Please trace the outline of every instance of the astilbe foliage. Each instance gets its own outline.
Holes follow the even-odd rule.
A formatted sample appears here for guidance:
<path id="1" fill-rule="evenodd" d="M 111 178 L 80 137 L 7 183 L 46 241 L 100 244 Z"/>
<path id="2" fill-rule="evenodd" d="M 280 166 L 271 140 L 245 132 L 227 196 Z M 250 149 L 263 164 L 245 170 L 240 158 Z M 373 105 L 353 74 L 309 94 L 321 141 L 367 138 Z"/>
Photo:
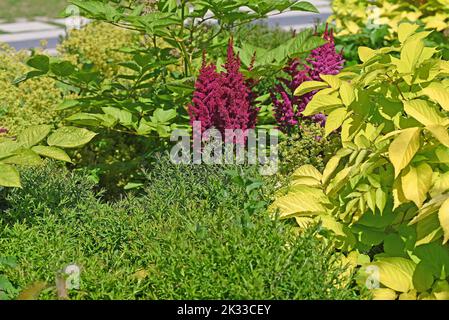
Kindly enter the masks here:
<path id="1" fill-rule="evenodd" d="M 203 60 L 203 65 L 195 85 L 195 90 L 192 102 L 188 107 L 191 126 L 196 121 L 201 121 L 201 133 L 208 129 L 214 128 L 219 130 L 224 138 L 226 129 L 240 129 L 244 130 L 254 128 L 256 124 L 258 109 L 253 106 L 254 96 L 248 82 L 240 71 L 241 63 L 240 58 L 234 53 L 232 38 L 227 49 L 227 60 L 223 67 L 225 71 L 218 73 L 215 65 L 206 63 L 205 56 Z"/>
<path id="2" fill-rule="evenodd" d="M 330 32 L 327 26 L 323 36 L 327 43 L 311 51 L 310 55 L 305 59 L 305 63 L 298 58 L 292 59 L 284 69 L 284 71 L 288 77 L 279 78 L 279 83 L 271 93 L 271 97 L 274 107 L 274 115 L 280 129 L 285 132 L 291 132 L 293 128 L 300 126 L 300 122 L 303 118 L 302 113 L 316 92 L 310 92 L 300 97 L 294 96 L 294 92 L 303 82 L 312 80 L 321 81 L 320 74 L 333 75 L 338 74 L 343 67 L 344 61 L 343 57 L 341 53 L 336 52 L 332 29 Z M 323 125 L 326 119 L 324 115 L 320 114 L 312 117 L 312 120 Z"/>

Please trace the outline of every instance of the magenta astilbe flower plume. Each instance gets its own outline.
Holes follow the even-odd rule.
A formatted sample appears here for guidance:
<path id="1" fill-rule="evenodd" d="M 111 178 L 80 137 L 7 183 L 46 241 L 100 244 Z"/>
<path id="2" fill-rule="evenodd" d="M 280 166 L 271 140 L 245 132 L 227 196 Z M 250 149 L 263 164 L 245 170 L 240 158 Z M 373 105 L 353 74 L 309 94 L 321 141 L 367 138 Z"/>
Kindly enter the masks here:
<path id="1" fill-rule="evenodd" d="M 328 29 L 328 24 L 322 37 L 328 42 L 326 44 L 313 50 L 312 51 L 307 61 L 312 67 L 310 71 L 310 75 L 312 79 L 317 81 L 321 80 L 320 74 L 331 75 L 335 75 L 339 73 L 343 67 L 344 61 L 342 54 L 336 52 L 333 31 Z"/>
<path id="2" fill-rule="evenodd" d="M 288 77 L 286 78 L 279 78 L 280 84 L 277 85 L 271 93 L 271 96 L 274 107 L 274 115 L 282 131 L 288 132 L 297 126 L 303 117 L 302 113 L 316 92 L 311 92 L 299 97 L 293 95 L 294 92 L 303 82 L 312 80 L 321 81 L 320 74 L 333 75 L 338 74 L 343 67 L 344 61 L 341 53 L 336 53 L 333 34 L 326 24 L 326 29 L 322 37 L 328 42 L 320 47 L 313 49 L 306 61 L 308 63 L 303 63 L 298 59 L 291 60 L 284 70 Z M 324 115 L 320 114 L 310 118 L 314 121 L 324 126 L 326 119 Z"/>
<path id="3" fill-rule="evenodd" d="M 224 66 L 225 71 L 217 74 L 215 65 L 207 65 L 204 59 L 202 69 L 195 85 L 195 90 L 192 104 L 188 106 L 191 125 L 195 121 L 201 121 L 201 127 L 202 131 L 212 128 L 219 130 L 224 137 L 226 129 L 240 129 L 244 130 L 254 128 L 256 124 L 258 108 L 253 107 L 254 96 L 243 75 L 240 71 L 241 63 L 239 57 L 234 53 L 232 38 L 229 43 L 227 55 L 227 60 Z"/>
<path id="4" fill-rule="evenodd" d="M 195 84 L 195 90 L 193 96 L 192 104 L 188 106 L 188 110 L 190 118 L 190 123 L 192 126 L 194 121 L 201 121 L 201 132 L 213 126 L 213 119 L 214 109 L 210 107 L 214 105 L 211 102 L 215 97 L 214 93 L 221 87 L 217 81 L 219 75 L 216 71 L 216 65 L 207 65 L 204 56 L 203 63 L 199 76 Z"/>

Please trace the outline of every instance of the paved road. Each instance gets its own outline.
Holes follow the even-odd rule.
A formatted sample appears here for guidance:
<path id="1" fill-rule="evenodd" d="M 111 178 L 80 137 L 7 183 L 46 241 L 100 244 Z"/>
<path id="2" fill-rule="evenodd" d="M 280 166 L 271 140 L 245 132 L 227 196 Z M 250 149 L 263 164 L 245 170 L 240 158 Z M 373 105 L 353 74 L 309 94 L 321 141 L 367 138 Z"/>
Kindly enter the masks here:
<path id="1" fill-rule="evenodd" d="M 0 24 L 0 42 L 5 42 L 17 49 L 27 49 L 39 47 L 42 40 L 47 41 L 48 54 L 56 54 L 56 47 L 61 38 L 66 34 L 65 27 L 65 19 L 54 19 L 36 18 L 35 21 L 17 21 L 13 23 Z M 313 26 L 318 21 L 324 21 L 330 16 L 331 12 L 330 4 L 331 0 L 307 0 L 316 6 L 320 12 L 319 14 L 304 12 L 290 12 L 274 16 L 266 21 L 270 26 L 279 26 L 285 29 L 293 29 L 298 30 Z"/>

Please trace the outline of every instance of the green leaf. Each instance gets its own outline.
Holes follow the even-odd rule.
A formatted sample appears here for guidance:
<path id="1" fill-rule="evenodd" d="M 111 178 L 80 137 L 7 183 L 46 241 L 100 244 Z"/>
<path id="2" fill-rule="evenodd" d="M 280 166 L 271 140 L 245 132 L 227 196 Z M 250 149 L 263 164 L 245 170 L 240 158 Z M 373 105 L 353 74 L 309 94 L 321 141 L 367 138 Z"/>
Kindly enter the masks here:
<path id="1" fill-rule="evenodd" d="M 64 150 L 55 147 L 43 146 L 36 146 L 31 149 L 31 150 L 42 156 L 62 161 L 71 163 L 72 162 L 70 158 Z"/>
<path id="2" fill-rule="evenodd" d="M 133 116 L 131 112 L 127 110 L 111 107 L 103 107 L 102 110 L 105 114 L 113 117 L 117 119 L 121 125 L 128 127 L 133 125 Z"/>
<path id="3" fill-rule="evenodd" d="M 305 82 L 304 82 L 295 90 L 294 95 L 297 96 L 301 96 L 310 92 L 330 87 L 327 83 L 318 81 L 307 81 Z"/>
<path id="4" fill-rule="evenodd" d="M 1 163 L 0 164 L 0 186 L 9 187 L 21 187 L 20 178 L 20 176 L 18 172 L 13 166 Z"/>
<path id="5" fill-rule="evenodd" d="M 175 109 L 165 110 L 159 108 L 154 111 L 153 116 L 150 117 L 151 121 L 155 124 L 166 124 L 171 120 L 177 117 L 177 113 Z"/>
<path id="6" fill-rule="evenodd" d="M 346 246 L 353 247 L 356 243 L 356 239 L 355 237 L 349 228 L 343 224 L 335 220 L 335 218 L 329 215 L 320 215 L 319 218 L 321 222 L 323 228 L 327 229 L 333 232 L 337 237 L 338 238 L 345 242 Z"/>
<path id="7" fill-rule="evenodd" d="M 449 251 L 447 250 L 447 246 L 443 245 L 439 242 L 435 242 L 427 244 L 418 246 L 413 253 L 421 262 L 424 262 L 433 276 L 438 279 L 446 279 L 449 272 Z"/>
<path id="8" fill-rule="evenodd" d="M 415 271 L 413 274 L 413 283 L 414 287 L 417 291 L 422 292 L 426 291 L 431 288 L 434 281 L 434 277 L 432 275 L 432 270 L 426 263 L 421 261 L 416 267 Z"/>
<path id="9" fill-rule="evenodd" d="M 418 208 L 421 208 L 423 204 L 427 197 L 427 193 L 432 185 L 432 178 L 433 172 L 431 167 L 426 163 L 421 163 L 418 167 L 410 166 L 408 171 L 402 177 L 402 189 L 404 194 L 407 199 L 414 202 Z"/>
<path id="10" fill-rule="evenodd" d="M 398 234 L 394 233 L 385 237 L 384 241 L 383 246 L 385 253 L 389 255 L 390 256 L 403 256 L 405 252 L 405 244 L 404 242 Z"/>
<path id="11" fill-rule="evenodd" d="M 92 140 L 97 134 L 93 132 L 83 128 L 73 127 L 67 126 L 58 129 L 49 136 L 47 140 L 48 145 L 57 147 L 68 148 L 75 148 L 80 147 L 86 144 Z"/>
<path id="12" fill-rule="evenodd" d="M 381 214 L 382 214 L 385 208 L 387 200 L 387 194 L 380 188 L 379 187 L 376 191 L 376 205 L 378 208 Z"/>
<path id="13" fill-rule="evenodd" d="M 79 105 L 79 101 L 77 100 L 64 100 L 62 103 L 57 106 L 55 110 L 59 110 L 57 111 L 73 108 Z"/>
<path id="14" fill-rule="evenodd" d="M 318 9 L 312 4 L 310 2 L 304 1 L 301 1 L 297 2 L 290 7 L 290 10 L 295 11 L 303 11 L 310 12 L 319 13 Z"/>
<path id="15" fill-rule="evenodd" d="M 49 71 L 50 67 L 49 61 L 49 57 L 45 55 L 36 55 L 32 57 L 27 61 L 27 65 L 40 71 L 46 73 Z"/>
<path id="16" fill-rule="evenodd" d="M 67 77 L 74 73 L 75 71 L 75 66 L 71 63 L 67 61 L 63 61 L 63 62 L 56 63 L 52 63 L 50 66 L 50 70 L 57 76 L 63 77 Z"/>
<path id="17" fill-rule="evenodd" d="M 394 140 L 390 145 L 389 150 L 389 158 L 395 169 L 395 177 L 397 177 L 400 173 L 410 162 L 416 153 L 419 149 L 420 145 L 420 128 L 409 128 L 402 131 Z"/>
<path id="18" fill-rule="evenodd" d="M 45 139 L 50 132 L 52 127 L 49 125 L 36 125 L 38 126 L 34 126 L 27 128 L 20 133 L 17 138 L 17 143 L 22 146 L 26 148 L 29 148 L 39 143 L 44 139 Z"/>

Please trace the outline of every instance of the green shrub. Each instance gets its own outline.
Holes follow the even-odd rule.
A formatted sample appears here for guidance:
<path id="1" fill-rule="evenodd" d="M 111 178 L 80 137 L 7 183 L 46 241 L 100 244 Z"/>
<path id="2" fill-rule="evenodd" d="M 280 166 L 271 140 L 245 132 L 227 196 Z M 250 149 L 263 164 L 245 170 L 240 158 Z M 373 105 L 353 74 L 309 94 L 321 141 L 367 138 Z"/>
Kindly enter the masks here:
<path id="1" fill-rule="evenodd" d="M 301 125 L 301 132 L 285 137 L 285 140 L 281 141 L 279 145 L 280 171 L 281 175 L 290 175 L 298 166 L 298 164 L 310 164 L 321 170 L 328 159 L 339 147 L 338 137 L 334 135 L 325 138 L 324 129 L 319 124 L 304 122 Z"/>
<path id="2" fill-rule="evenodd" d="M 0 216 L 0 253 L 17 256 L 17 269 L 4 271 L 13 284 L 21 289 L 39 281 L 45 281 L 49 286 L 40 294 L 43 299 L 56 299 L 54 284 L 56 272 L 74 262 L 81 267 L 81 288 L 70 292 L 71 299 L 309 299 L 354 299 L 358 297 L 341 275 L 344 270 L 337 266 L 331 247 L 316 239 L 314 229 L 300 237 L 293 236 L 290 225 L 270 219 L 264 210 L 254 210 L 257 203 L 267 203 L 264 194 L 271 193 L 269 185 L 260 189 L 260 177 L 255 176 L 249 169 L 237 175 L 236 168 L 225 168 L 202 166 L 175 166 L 162 159 L 152 168 L 149 182 L 142 196 L 127 198 L 115 204 L 102 204 L 84 196 L 75 208 L 52 206 L 44 216 L 37 215 L 31 225 L 23 221 L 9 222 L 4 218 L 14 209 L 9 201 L 7 211 Z M 62 171 L 53 171 L 54 190 L 59 186 L 57 179 L 67 179 Z M 87 177 L 78 176 L 66 184 L 73 186 Z M 25 214 L 33 215 L 36 206 L 32 204 Z M 42 194 L 41 206 L 46 207 L 47 196 Z"/>
<path id="3" fill-rule="evenodd" d="M 88 203 L 94 200 L 94 196 L 93 189 L 95 185 L 94 181 L 84 175 L 69 171 L 64 165 L 53 161 L 46 161 L 41 166 L 35 167 L 24 167 L 22 170 L 22 188 L 3 190 L 4 206 L 8 213 L 6 216 L 11 220 L 22 219 L 32 220 L 36 215 L 55 214 L 60 214 L 60 211 L 65 208 L 74 208 L 80 203 Z"/>
<path id="4" fill-rule="evenodd" d="M 249 44 L 256 47 L 268 49 L 273 49 L 294 38 L 295 34 L 293 31 L 289 31 L 285 30 L 280 27 L 271 27 L 267 25 L 263 24 L 254 24 L 250 25 L 243 26 L 236 31 L 235 37 L 242 42 Z"/>
<path id="5" fill-rule="evenodd" d="M 17 52 L 6 44 L 0 44 L 0 127 L 6 127 L 12 135 L 19 132 L 24 128 L 31 125 L 46 124 L 53 124 L 58 122 L 60 118 L 54 108 L 62 101 L 62 91 L 57 88 L 55 81 L 45 77 L 28 81 L 17 86 L 13 85 L 14 80 L 30 69 L 24 64 L 28 58 L 27 52 L 21 51 Z"/>
<path id="6" fill-rule="evenodd" d="M 7 269 L 14 268 L 16 267 L 17 263 L 16 264 L 16 259 L 13 257 L 6 257 L 0 256 L 0 301 L 5 300 L 9 300 L 15 297 L 18 293 L 18 291 L 9 280 L 8 277 L 3 274 L 3 271 Z"/>

